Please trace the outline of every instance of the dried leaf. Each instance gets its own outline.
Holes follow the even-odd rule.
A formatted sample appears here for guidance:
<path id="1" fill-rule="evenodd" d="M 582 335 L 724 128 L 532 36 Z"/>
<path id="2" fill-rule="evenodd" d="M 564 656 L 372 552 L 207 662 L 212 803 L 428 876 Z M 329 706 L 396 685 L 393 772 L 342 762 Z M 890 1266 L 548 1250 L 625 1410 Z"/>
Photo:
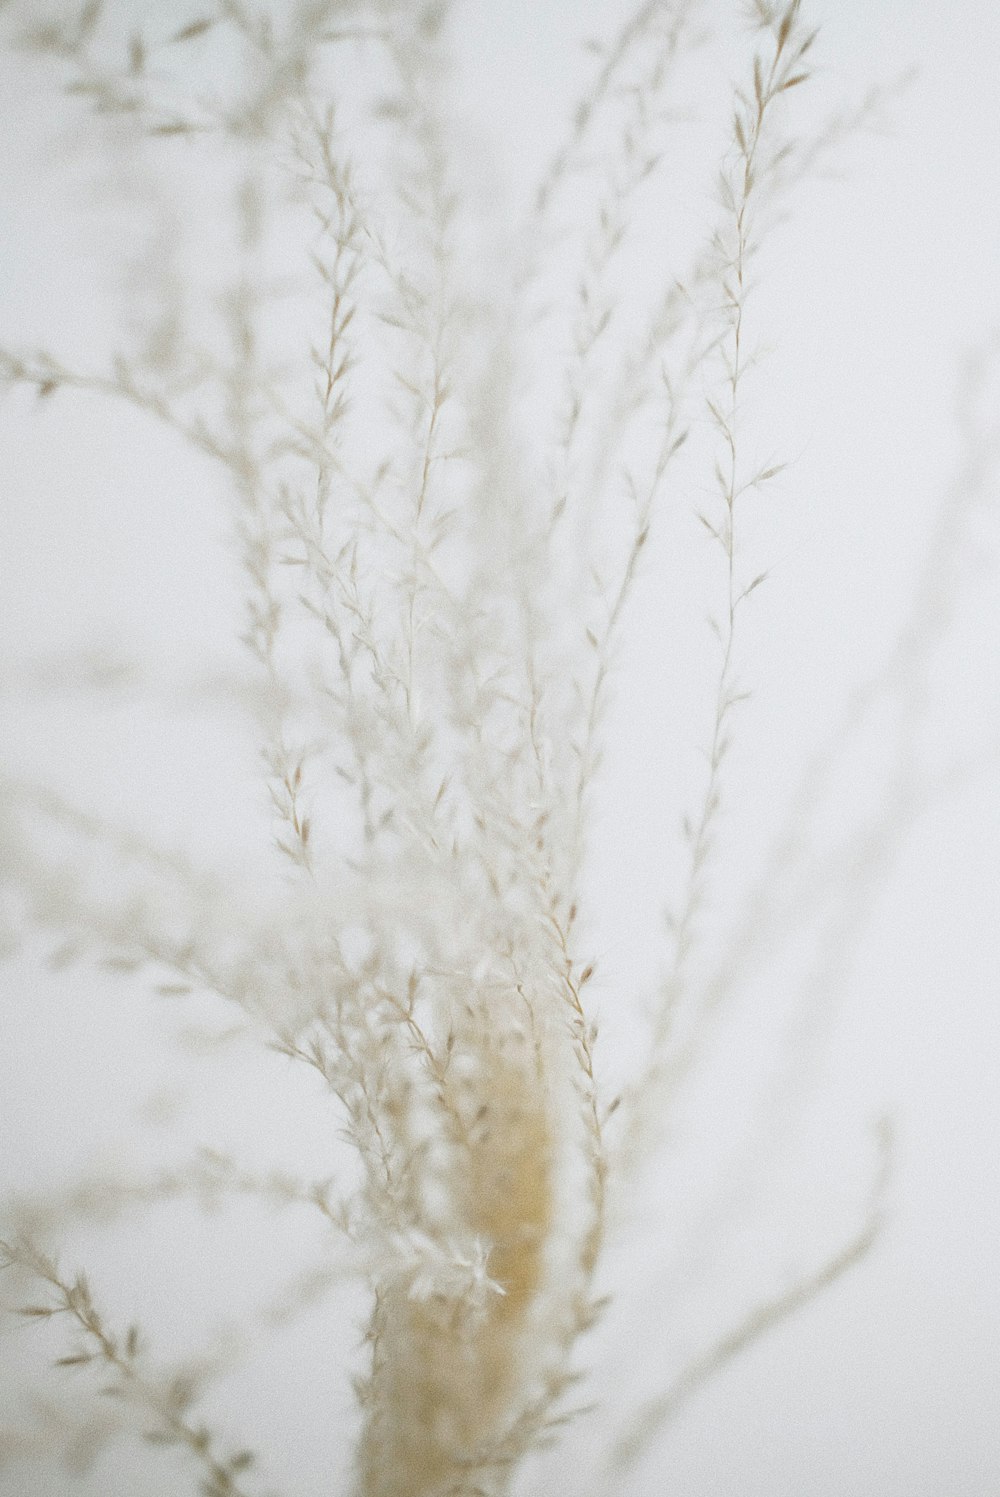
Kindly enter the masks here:
<path id="1" fill-rule="evenodd" d="M 171 44 L 183 43 L 194 39 L 204 34 L 216 24 L 214 19 L 205 17 L 196 20 L 186 25 L 171 36 L 170 40 Z"/>
<path id="2" fill-rule="evenodd" d="M 83 7 L 77 22 L 77 35 L 80 41 L 87 40 L 92 34 L 98 24 L 103 6 L 103 0 L 87 0 Z"/>
<path id="3" fill-rule="evenodd" d="M 766 571 L 755 577 L 751 583 L 744 589 L 742 596 L 745 598 L 750 596 L 767 578 L 769 573 Z"/>
<path id="4" fill-rule="evenodd" d="M 766 482 L 774 478 L 786 468 L 787 464 L 783 462 L 774 465 L 762 471 L 757 477 L 755 481 L 758 484 Z"/>

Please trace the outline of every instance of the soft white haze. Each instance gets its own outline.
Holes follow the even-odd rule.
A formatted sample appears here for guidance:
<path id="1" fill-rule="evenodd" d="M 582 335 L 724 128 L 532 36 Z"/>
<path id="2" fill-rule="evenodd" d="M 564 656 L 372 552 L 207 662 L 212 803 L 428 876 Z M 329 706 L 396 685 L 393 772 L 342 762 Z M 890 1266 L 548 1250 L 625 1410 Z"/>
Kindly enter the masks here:
<path id="1" fill-rule="evenodd" d="M 839 747 L 821 831 L 829 848 L 855 824 L 880 834 L 839 866 L 831 921 L 781 948 L 719 1025 L 715 1055 L 672 1118 L 664 1161 L 597 1283 L 617 1298 L 616 1318 L 582 1346 L 581 1366 L 598 1360 L 610 1415 L 581 1418 L 524 1476 L 524 1494 L 569 1497 L 989 1497 L 1000 1488 L 1000 994 L 1000 110 L 1000 10 L 986 0 L 803 0 L 819 32 L 813 81 L 787 98 L 793 134 L 879 98 L 791 194 L 759 253 L 745 327 L 759 362 L 747 378 L 743 420 L 758 467 L 786 465 L 751 501 L 744 520 L 747 570 L 769 574 L 748 607 L 740 648 L 741 705 L 724 780 L 709 920 L 744 899 L 811 754 Z M 0 390 L 0 768 L 183 849 L 236 884 L 272 835 L 255 752 L 234 734 L 241 576 L 229 552 L 229 514 L 208 465 L 139 413 L 67 388 L 43 398 Z M 33 932 L 0 968 L 0 1191 L 33 1192 L 102 1171 L 156 1170 L 206 1144 L 321 1179 L 336 1156 L 301 1077 L 286 1093 L 245 1037 L 214 1048 L 224 1011 L 148 993 L 157 978 L 45 966 L 59 939 Z M 614 655 L 602 764 L 593 799 L 587 952 L 608 1101 L 638 1047 L 643 1000 L 664 967 L 664 903 L 682 892 L 681 819 L 698 800 L 712 728 L 712 639 L 705 621 L 713 559 L 696 521 L 712 466 L 666 484 Z M 149 189 L 138 159 L 99 190 L 72 133 L 75 105 L 40 87 L 46 68 L 11 50 L 0 55 L 0 349 L 50 349 L 74 369 L 113 343 L 123 303 L 116 252 Z M 580 41 L 614 34 L 629 10 L 620 0 L 457 0 L 452 23 L 456 136 L 491 243 L 511 237 L 593 67 Z M 156 1324 L 167 1360 L 196 1320 L 239 1328 L 254 1304 L 311 1262 L 315 1238 L 277 1209 L 259 1238 L 243 1205 L 115 1231 L 75 1227 L 67 1267 L 101 1261 L 128 1315 Z M 281 1497 L 334 1497 L 350 1460 L 351 1387 L 318 1381 L 315 1366 L 358 1364 L 366 1304 L 351 1286 L 208 1408 L 270 1457 L 265 1474 Z M 730 130 L 726 70 L 746 65 L 736 0 L 708 0 L 704 23 L 726 39 L 698 53 L 666 137 L 665 190 L 641 212 L 629 279 L 673 277 L 713 216 L 712 171 Z M 895 1140 L 880 1236 L 865 1259 L 696 1391 L 630 1474 L 603 1485 L 598 1435 L 614 1428 L 751 1305 L 817 1268 L 861 1227 L 878 1167 L 877 1133 L 888 1116 Z M 76 1481 L 33 1455 L 0 1468 L 1 1497 L 156 1497 L 197 1490 L 197 1475 L 156 1452 L 122 1444 Z M 87 1405 L 82 1386 L 44 1366 L 64 1351 L 49 1326 L 5 1322 L 0 1333 L 0 1434 L 17 1395 Z M 883 671 L 900 638 L 918 641 L 910 687 L 847 742 L 843 704 Z M 887 783 L 911 773 L 922 805 L 909 824 L 878 822 Z M 210 242 L 219 208 L 211 180 L 188 183 Z M 198 14 L 179 0 L 126 0 L 135 17 Z M 83 657 L 119 663 L 121 678 L 87 681 Z M 169 235 L 147 245 L 147 274 L 162 263 Z M 543 291 L 558 296 L 562 272 L 557 250 Z M 736 1118 L 753 1129 L 746 1151 L 729 1133 Z"/>

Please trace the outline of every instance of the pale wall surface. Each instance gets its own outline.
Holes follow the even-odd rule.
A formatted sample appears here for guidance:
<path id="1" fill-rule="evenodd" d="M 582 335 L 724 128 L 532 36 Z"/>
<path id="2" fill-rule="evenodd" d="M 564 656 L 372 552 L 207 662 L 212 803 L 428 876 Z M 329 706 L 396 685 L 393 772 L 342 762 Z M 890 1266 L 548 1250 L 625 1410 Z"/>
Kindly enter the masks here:
<path id="1" fill-rule="evenodd" d="M 976 773 L 939 797 L 911 831 L 884 881 L 808 1081 L 809 1104 L 791 1119 L 767 1236 L 745 1225 L 747 1255 L 783 1277 L 838 1244 L 862 1203 L 871 1169 L 870 1119 L 888 1110 L 898 1130 L 898 1168 L 882 1238 L 868 1261 L 797 1318 L 748 1352 L 686 1407 L 623 1493 L 683 1492 L 686 1497 L 990 1497 L 1000 1482 L 996 1389 L 1000 1372 L 999 925 L 998 481 L 961 549 L 955 602 L 931 676 L 921 749 L 936 781 L 976 759 Z M 760 653 L 747 661 L 755 698 L 732 787 L 733 868 L 751 857 L 807 748 L 821 741 L 849 687 L 882 659 L 913 594 L 938 503 L 961 456 L 954 396 L 961 362 L 1000 328 L 1000 119 L 995 106 L 1000 17 L 986 0 L 817 3 L 820 97 L 832 107 L 915 67 L 915 78 L 882 107 L 883 129 L 851 140 L 834 157 L 838 180 L 809 185 L 762 258 L 753 320 L 768 353 L 752 414 L 763 452 L 791 462 L 758 542 L 774 572 L 761 601 Z M 3 746 L 10 759 L 165 832 L 238 864 L 255 840 L 242 808 L 253 783 L 252 761 L 223 781 L 228 741 L 213 728 L 196 745 L 165 716 L 89 715 L 71 703 L 55 712 L 17 684 L 25 657 L 98 639 L 152 651 L 172 679 L 227 659 L 234 577 L 220 566 L 225 525 L 168 445 L 133 417 L 112 426 L 68 395 L 41 414 L 10 398 L 0 408 L 0 589 L 5 617 L 2 668 L 11 690 Z M 115 1119 L 154 1094 L 195 1139 L 207 1117 L 217 1139 L 232 1125 L 225 1097 L 186 1110 L 182 1090 L 160 1089 L 158 1060 L 114 989 L 87 990 L 87 974 L 45 980 L 29 995 L 30 961 L 6 967 L 0 1119 L 5 1185 L 116 1150 Z M 652 566 L 642 584 L 612 725 L 594 890 L 603 901 L 597 994 L 612 1055 L 616 994 L 656 970 L 643 945 L 659 914 L 664 865 L 707 728 L 678 732 L 679 668 Z M 583 75 L 575 38 L 614 27 L 621 4 L 469 0 L 457 16 L 457 90 L 515 200 L 546 159 Z M 89 308 L 81 290 L 103 247 L 56 210 L 35 143 L 41 109 L 16 60 L 4 59 L 0 342 L 58 341 L 65 321 L 71 351 L 87 348 Z M 684 1318 L 684 1286 L 714 1302 L 675 1240 L 671 1270 L 656 1270 L 657 1212 L 622 1275 L 650 1286 L 624 1303 L 628 1351 L 612 1351 L 623 1401 L 655 1391 L 657 1355 Z M 681 1133 L 689 1165 L 725 1155 L 725 1105 L 757 1043 L 752 1014 L 721 1049 L 723 1071 Z M 886 748 L 879 729 L 843 767 L 843 815 L 864 804 L 869 769 Z M 287 1111 L 262 1100 L 258 1146 L 297 1147 Z M 557 1455 L 541 1480 L 551 1497 L 582 1491 Z M 0 1472 L 3 1497 L 45 1497 L 59 1489 Z M 987 424 L 1000 429 L 995 377 L 983 400 Z M 137 1132 L 128 1151 L 142 1161 L 161 1148 Z M 0 1344 L 16 1375 L 23 1330 Z M 672 1176 L 667 1172 L 659 1202 L 670 1233 Z M 321 1399 L 315 1424 L 332 1421 Z"/>

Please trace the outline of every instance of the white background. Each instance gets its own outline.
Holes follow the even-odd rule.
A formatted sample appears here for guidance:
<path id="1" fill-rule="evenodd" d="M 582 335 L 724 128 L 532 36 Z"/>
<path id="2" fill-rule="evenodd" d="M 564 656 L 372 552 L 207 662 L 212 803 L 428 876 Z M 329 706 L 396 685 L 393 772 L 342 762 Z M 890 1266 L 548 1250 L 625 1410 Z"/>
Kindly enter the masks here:
<path id="1" fill-rule="evenodd" d="M 879 896 L 811 1081 L 811 1121 L 789 1147 L 788 1231 L 749 1246 L 781 1276 L 813 1261 L 850 1231 L 871 1174 L 870 1120 L 888 1110 L 897 1126 L 898 1164 L 887 1223 L 871 1259 L 803 1313 L 745 1354 L 685 1408 L 627 1490 L 705 1497 L 987 1497 L 1000 1486 L 1000 1249 L 998 938 L 998 721 L 997 479 L 962 548 L 956 611 L 943 630 L 925 723 L 928 761 L 940 771 L 982 757 L 979 772 L 936 800 L 907 837 Z M 821 741 L 847 691 L 883 660 L 916 587 L 938 504 L 962 455 L 955 406 L 961 363 L 1000 326 L 1000 118 L 996 106 L 1000 19 L 987 1 L 817 0 L 819 100 L 850 102 L 916 68 L 880 111 L 881 130 L 850 140 L 834 158 L 838 180 L 808 185 L 762 259 L 753 316 L 770 353 L 758 376 L 761 447 L 791 462 L 763 534 L 774 571 L 762 604 L 764 652 L 749 666 L 756 699 L 737 773 L 748 804 L 730 823 L 744 855 L 808 746 Z M 152 715 L 110 708 L 95 726 L 72 700 L 53 707 L 24 689 L 23 662 L 37 653 L 97 641 L 151 653 L 171 680 L 225 658 L 235 581 L 224 560 L 225 523 L 194 466 L 132 416 L 108 424 L 92 405 L 67 396 L 39 410 L 19 396 L 0 405 L 0 592 L 4 608 L 5 752 L 16 766 L 52 776 L 91 805 L 114 804 L 179 840 L 236 861 L 253 839 L 240 810 L 254 787 L 250 760 L 234 776 L 223 736 L 211 728 L 197 743 Z M 115 1119 L 170 1115 L 182 1133 L 195 1127 L 180 1091 L 158 1090 L 156 1062 L 139 1031 L 130 1043 L 125 996 L 78 973 L 34 978 L 29 959 L 6 967 L 0 1116 L 5 1182 L 19 1187 L 121 1149 L 135 1159 L 158 1153 L 138 1135 L 122 1146 Z M 615 983 L 636 980 L 650 965 L 632 955 L 657 920 L 671 802 L 662 785 L 696 786 L 695 760 L 664 760 L 672 652 L 652 570 L 644 575 L 612 725 L 597 888 L 606 882 L 597 995 L 606 1032 L 614 1029 Z M 619 4 L 468 0 L 456 18 L 457 93 L 515 204 L 546 161 L 587 72 L 577 39 L 611 31 L 625 13 Z M 108 256 L 95 213 L 73 214 L 45 148 L 44 107 L 24 62 L 3 61 L 0 343 L 85 351 L 92 309 L 82 290 Z M 678 1288 L 657 1278 L 655 1241 L 644 1235 L 624 1277 L 642 1278 L 644 1299 L 624 1315 L 627 1349 L 609 1352 L 628 1396 L 654 1391 Z M 2 1493 L 57 1493 L 64 1478 L 0 1467 Z M 863 803 L 867 753 L 878 759 L 878 740 L 846 769 L 845 806 Z M 550 1493 L 589 1491 L 563 1455 L 544 1478 Z M 261 1102 L 258 1145 L 293 1129 Z M 292 1437 L 284 1468 L 309 1495 L 327 1487 L 298 1469 Z M 125 1476 L 96 1473 L 105 1490 L 136 1490 Z M 995 382 L 983 399 L 988 422 L 1000 426 Z M 6 1337 L 0 1353 L 16 1371 L 21 1341 Z M 683 737 L 694 750 L 711 729 L 693 723 Z M 733 18 L 717 5 L 709 19 L 731 35 Z M 569 1432 L 568 1448 L 580 1461 L 587 1437 Z M 729 1082 L 723 1072 L 714 1105 L 724 1108 Z M 230 1126 L 220 1101 L 215 1137 Z"/>

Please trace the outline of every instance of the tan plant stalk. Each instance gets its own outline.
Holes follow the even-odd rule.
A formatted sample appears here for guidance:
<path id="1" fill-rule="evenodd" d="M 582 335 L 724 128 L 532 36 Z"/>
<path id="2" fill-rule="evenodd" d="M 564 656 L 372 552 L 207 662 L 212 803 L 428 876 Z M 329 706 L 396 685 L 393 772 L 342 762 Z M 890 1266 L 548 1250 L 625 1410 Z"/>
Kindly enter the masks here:
<path id="1" fill-rule="evenodd" d="M 498 225 L 477 154 L 452 114 L 449 0 L 218 0 L 136 22 L 126 3 L 67 0 L 41 20 L 28 0 L 9 0 L 3 20 L 27 67 L 50 70 L 106 193 L 126 157 L 171 210 L 125 252 L 126 315 L 83 351 L 0 345 L 0 377 L 12 400 L 122 416 L 171 443 L 200 497 L 217 484 L 224 502 L 240 655 L 215 668 L 207 640 L 201 688 L 173 699 L 227 713 L 251 852 L 207 868 L 130 825 L 117 806 L 82 805 L 16 763 L 0 768 L 1 894 L 12 945 L 40 943 L 66 986 L 83 960 L 178 1014 L 177 1031 L 247 1110 L 246 1138 L 267 1148 L 264 1097 L 308 1111 L 320 1163 L 246 1161 L 209 1137 L 141 1170 L 101 1167 L 4 1205 L 3 1278 L 22 1317 L 70 1335 L 54 1360 L 65 1379 L 107 1396 L 114 1414 L 0 1428 L 0 1458 L 131 1437 L 166 1450 L 206 1497 L 259 1497 L 273 1490 L 267 1456 L 229 1438 L 223 1395 L 272 1334 L 321 1323 L 335 1294 L 350 1291 L 349 1334 L 304 1369 L 326 1428 L 338 1408 L 352 1451 L 342 1489 L 356 1497 L 501 1497 L 530 1488 L 537 1458 L 601 1386 L 591 1332 L 613 1333 L 613 1253 L 720 1013 L 788 950 L 806 920 L 822 926 L 803 984 L 823 1000 L 864 917 L 859 904 L 926 788 L 906 747 L 918 733 L 941 574 L 929 567 L 910 632 L 845 718 L 845 740 L 876 703 L 896 709 L 899 796 L 810 862 L 812 823 L 832 799 L 830 761 L 818 756 L 743 908 L 727 912 L 715 947 L 705 909 L 720 862 L 730 752 L 748 693 L 743 618 L 766 574 L 746 563 L 754 497 L 783 466 L 753 464 L 744 405 L 759 336 L 751 295 L 771 224 L 836 130 L 795 136 L 816 34 L 800 0 L 755 0 L 740 81 L 724 97 L 727 124 L 712 219 L 683 252 L 670 248 L 674 127 L 687 117 L 686 77 L 707 40 L 697 0 L 641 0 L 595 53 L 589 84 L 516 229 Z M 665 972 L 646 1015 L 597 943 L 594 891 L 607 876 L 595 810 L 609 748 L 617 666 L 662 539 L 690 508 L 709 540 L 717 653 L 705 684 L 708 718 L 688 735 L 707 767 L 686 816 Z M 234 1328 L 186 1323 L 186 1355 L 154 1358 L 155 1328 L 116 1317 L 114 1273 L 65 1271 L 59 1261 L 170 1212 L 242 1212 L 301 1226 L 303 1263 L 268 1260 L 273 1279 Z M 859 1262 L 876 1242 L 888 1180 L 888 1128 L 876 1180 L 856 1228 L 791 1281 L 765 1283 L 732 1322 L 686 1359 L 669 1324 L 657 1329 L 675 1363 L 666 1389 L 617 1422 L 592 1473 L 608 1497 L 683 1402 L 742 1351 Z M 84 641 L 81 656 L 45 678 L 94 702 L 169 690 Z M 645 1016 L 645 1038 L 613 1085 L 617 1048 Z M 702 1221 L 723 1220 L 726 1194 L 707 1185 Z M 981 452 L 957 485 L 966 495 L 991 467 Z M 231 1081 L 248 1053 L 259 1068 L 249 1083 Z M 765 1132 L 751 1121 L 741 1143 L 752 1154 Z M 675 1249 L 686 1225 L 671 1218 L 663 1233 Z"/>

